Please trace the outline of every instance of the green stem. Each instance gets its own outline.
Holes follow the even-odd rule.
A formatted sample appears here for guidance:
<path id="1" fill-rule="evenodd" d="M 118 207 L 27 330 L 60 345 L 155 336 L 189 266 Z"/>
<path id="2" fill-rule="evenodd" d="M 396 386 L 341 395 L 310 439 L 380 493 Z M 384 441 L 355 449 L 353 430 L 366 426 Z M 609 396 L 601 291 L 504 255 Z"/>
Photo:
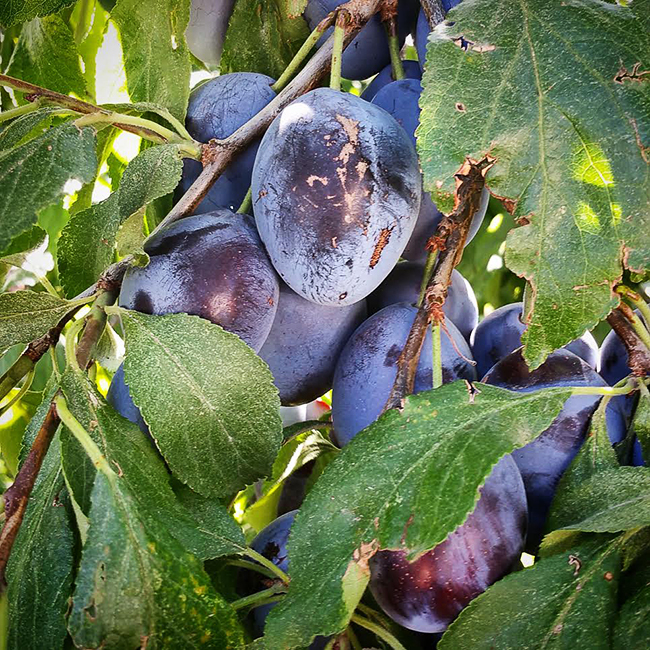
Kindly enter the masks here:
<path id="1" fill-rule="evenodd" d="M 233 566 L 243 568 L 254 571 L 273 579 L 277 578 L 276 574 L 270 570 L 256 562 L 251 562 L 246 560 L 240 559 L 229 559 L 226 564 Z"/>
<path id="2" fill-rule="evenodd" d="M 35 372 L 35 368 L 32 368 L 28 373 L 23 384 L 19 390 L 8 403 L 0 407 L 0 417 L 6 413 L 16 402 L 20 400 L 29 389 L 31 385 L 34 378 Z"/>
<path id="3" fill-rule="evenodd" d="M 351 645 L 354 650 L 363 650 L 362 646 L 357 637 L 351 625 L 347 627 L 346 633 Z"/>
<path id="4" fill-rule="evenodd" d="M 637 389 L 637 385 L 634 379 L 627 379 L 621 387 L 607 387 L 585 386 L 580 386 L 572 388 L 572 395 L 594 395 L 609 396 L 626 395 Z"/>
<path id="5" fill-rule="evenodd" d="M 0 113 L 0 123 L 10 120 L 35 111 L 41 108 L 41 102 L 37 100 L 31 103 L 28 103 L 6 111 Z"/>
<path id="6" fill-rule="evenodd" d="M 254 607 L 266 601 L 270 597 L 282 593 L 286 593 L 286 586 L 277 583 L 276 585 L 246 597 L 244 597 L 230 603 L 231 607 L 236 610 L 250 607 Z"/>
<path id="7" fill-rule="evenodd" d="M 641 378 L 637 378 L 637 385 L 639 389 L 642 396 L 643 397 L 650 400 L 650 392 L 646 384 Z"/>
<path id="8" fill-rule="evenodd" d="M 272 562 L 262 555 L 248 546 L 242 553 L 246 555 L 268 569 L 285 584 L 289 584 L 290 579 L 288 575 Z"/>
<path id="9" fill-rule="evenodd" d="M 81 318 L 78 320 L 73 322 L 66 333 L 65 338 L 65 350 L 66 366 L 70 366 L 72 368 L 79 368 L 76 357 L 76 340 L 77 336 L 81 331 L 85 324 L 85 320 Z"/>
<path id="10" fill-rule="evenodd" d="M 19 381 L 34 369 L 35 365 L 34 361 L 26 355 L 21 355 L 7 371 L 0 378 L 0 400 L 4 399 Z"/>
<path id="11" fill-rule="evenodd" d="M 650 307 L 642 297 L 636 292 L 624 285 L 619 285 L 616 289 L 617 292 L 622 295 L 635 307 L 639 310 L 645 321 L 645 325 L 650 329 Z"/>
<path id="12" fill-rule="evenodd" d="M 433 375 L 433 389 L 438 388 L 443 385 L 442 362 L 441 335 L 441 327 L 440 323 L 432 324 L 432 353 Z"/>
<path id="13" fill-rule="evenodd" d="M 105 456 L 101 452 L 99 448 L 85 429 L 69 410 L 65 398 L 61 395 L 57 395 L 55 401 L 57 413 L 60 419 L 76 438 L 86 452 L 95 467 L 105 475 L 112 484 L 116 480 L 117 476 L 109 464 Z"/>
<path id="14" fill-rule="evenodd" d="M 397 33 L 396 21 L 394 17 L 384 24 L 387 32 L 391 64 L 392 72 L 392 76 L 394 80 L 400 80 L 405 78 L 405 73 L 402 61 L 400 57 L 400 52 L 399 39 Z"/>
<path id="15" fill-rule="evenodd" d="M 87 114 L 79 118 L 75 121 L 75 125 L 79 127 L 100 123 L 121 124 L 135 126 L 152 131 L 171 143 L 179 143 L 181 140 L 180 136 L 173 131 L 153 121 L 138 116 L 122 114 L 112 111 L 101 111 Z"/>
<path id="16" fill-rule="evenodd" d="M 337 15 L 333 38 L 333 49 L 331 63 L 330 84 L 330 88 L 334 90 L 340 91 L 341 87 L 341 68 L 345 27 L 347 20 L 346 14 L 341 11 Z"/>
<path id="17" fill-rule="evenodd" d="M 46 276 L 42 276 L 36 273 L 32 273 L 37 279 L 40 284 L 44 287 L 49 294 L 55 297 L 59 298 L 61 297 L 49 280 L 48 280 Z"/>
<path id="18" fill-rule="evenodd" d="M 641 320 L 632 311 L 632 314 L 627 316 L 631 323 L 634 330 L 645 346 L 650 350 L 650 332 L 646 328 Z"/>
<path id="19" fill-rule="evenodd" d="M 252 214 L 252 187 L 249 188 L 242 202 L 237 211 L 238 214 Z"/>
<path id="20" fill-rule="evenodd" d="M 374 633 L 379 638 L 385 642 L 394 650 L 406 650 L 406 648 L 386 629 L 354 613 L 351 618 L 352 622 Z"/>
<path id="21" fill-rule="evenodd" d="M 426 290 L 437 256 L 438 251 L 436 250 L 429 253 L 427 257 L 420 287 L 420 291 L 418 300 L 417 307 L 420 308 L 424 300 Z"/>
<path id="22" fill-rule="evenodd" d="M 286 86 L 315 46 L 318 40 L 322 37 L 324 32 L 334 23 L 336 16 L 336 12 L 331 12 L 324 20 L 319 23 L 306 40 L 276 82 L 271 85 L 271 89 L 278 93 Z"/>

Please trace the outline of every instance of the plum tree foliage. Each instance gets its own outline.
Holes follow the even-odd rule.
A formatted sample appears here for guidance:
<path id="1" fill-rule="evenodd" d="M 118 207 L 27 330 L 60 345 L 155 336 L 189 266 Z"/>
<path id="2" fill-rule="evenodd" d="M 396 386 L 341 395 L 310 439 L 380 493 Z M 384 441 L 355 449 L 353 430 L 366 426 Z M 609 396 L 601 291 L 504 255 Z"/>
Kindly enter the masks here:
<path id="1" fill-rule="evenodd" d="M 363 0 L 8 0 L 0 3 L 0 481 L 4 509 L 0 539 L 0 649 L 88 648 L 381 649 L 570 647 L 650 648 L 650 129 L 650 2 L 646 0 Z"/>

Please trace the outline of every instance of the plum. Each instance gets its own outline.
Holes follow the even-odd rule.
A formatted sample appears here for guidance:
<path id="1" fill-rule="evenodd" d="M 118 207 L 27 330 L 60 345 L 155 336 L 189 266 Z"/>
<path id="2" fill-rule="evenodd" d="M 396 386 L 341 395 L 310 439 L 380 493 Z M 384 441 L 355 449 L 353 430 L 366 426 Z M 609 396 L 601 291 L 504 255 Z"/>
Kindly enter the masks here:
<path id="1" fill-rule="evenodd" d="M 396 363 L 403 347 L 417 312 L 416 308 L 407 303 L 396 303 L 381 310 L 369 318 L 355 331 L 342 352 L 336 367 L 333 384 L 332 418 L 335 438 L 340 445 L 346 444 L 360 431 L 375 421 L 380 414 L 388 398 L 397 373 Z M 459 379 L 475 380 L 476 376 L 469 348 L 463 337 L 451 321 L 445 321 L 449 335 L 443 332 L 441 336 L 443 381 L 447 383 Z M 414 392 L 432 389 L 432 340 L 430 329 L 424 343 L 417 369 Z"/>
<path id="2" fill-rule="evenodd" d="M 560 478 L 582 446 L 588 430 L 590 419 L 600 400 L 601 396 L 573 396 L 566 401 L 562 410 L 550 426 L 533 441 L 512 453 L 523 479 L 527 494 L 529 517 L 529 528 L 526 548 L 528 552 L 535 553 L 543 535 L 548 512 Z M 528 392 L 550 387 L 567 386 L 607 386 L 605 382 L 590 365 L 573 353 L 564 349 L 553 352 L 540 367 L 532 371 L 528 367 L 519 348 L 505 357 L 494 366 L 482 381 L 486 383 L 517 391 Z M 619 442 L 625 434 L 625 425 L 619 412 L 611 411 L 608 418 L 608 433 L 612 443 Z"/>
<path id="3" fill-rule="evenodd" d="M 209 67 L 214 68 L 218 67 L 222 52 L 229 20 L 233 10 L 235 0 L 191 0 L 189 21 L 185 36 L 188 48 L 193 55 Z"/>
<path id="4" fill-rule="evenodd" d="M 124 369 L 122 363 L 114 374 L 108 391 L 106 397 L 107 402 L 121 415 L 132 423 L 137 424 L 143 433 L 149 435 L 149 429 L 142 416 L 139 409 L 134 403 L 124 377 Z"/>
<path id="5" fill-rule="evenodd" d="M 527 522 L 526 495 L 520 474 L 511 456 L 505 456 L 495 466 L 480 491 L 480 497 L 473 511 L 462 525 L 449 535 L 447 539 L 412 563 L 407 562 L 405 551 L 384 550 L 377 553 L 369 562 L 371 574 L 370 588 L 374 597 L 385 613 L 399 624 L 409 629 L 427 633 L 444 631 L 470 601 L 511 570 L 518 560 L 524 545 Z"/>
<path id="6" fill-rule="evenodd" d="M 378 286 L 393 268 L 411 235 L 420 206 L 421 178 L 415 151 L 404 129 L 385 111 L 355 96 L 326 88 L 320 88 L 307 93 L 287 106 L 272 123 L 262 140 L 253 169 L 252 194 L 257 227 L 275 268 L 291 289 L 308 300 L 325 305 L 346 305 L 358 302 Z"/>
<path id="7" fill-rule="evenodd" d="M 503 306 L 497 309 L 484 318 L 478 325 L 470 337 L 470 343 L 474 357 L 477 363 L 477 372 L 479 377 L 484 376 L 497 362 L 522 345 L 521 337 L 526 328 L 521 319 L 523 303 L 519 302 Z M 574 353 L 590 365 L 593 369 L 597 368 L 599 356 L 598 346 L 594 338 L 588 331 L 580 337 L 563 347 Z"/>
<path id="8" fill-rule="evenodd" d="M 260 349 L 270 331 L 277 308 L 279 293 L 278 279 L 261 244 L 252 219 L 247 216 L 222 209 L 211 213 L 183 218 L 146 241 L 144 249 L 150 256 L 149 266 L 129 268 L 124 278 L 119 300 L 120 306 L 150 314 L 186 313 L 200 316 L 237 335 L 256 351 Z"/>
<path id="9" fill-rule="evenodd" d="M 350 79 L 363 80 L 376 74 L 390 63 L 390 54 L 385 29 L 381 22 L 379 15 L 374 15 L 343 53 L 341 71 L 343 77 Z M 311 30 L 315 29 L 324 17 L 347 0 L 309 0 L 303 14 Z M 397 20 L 399 36 L 400 48 L 411 29 L 417 17 L 417 4 L 409 0 L 400 0 Z M 322 45 L 332 33 L 333 28 L 329 28 L 318 42 L 317 46 Z"/>
<path id="10" fill-rule="evenodd" d="M 362 93 L 361 98 L 370 102 L 381 88 L 395 80 L 393 76 L 392 66 L 389 64 L 378 73 L 368 85 Z M 403 60 L 402 63 L 406 79 L 421 79 L 421 71 L 417 61 L 407 60 Z"/>
<path id="11" fill-rule="evenodd" d="M 604 339 L 600 349 L 600 361 L 599 372 L 611 387 L 633 372 L 628 364 L 628 352 L 622 341 L 615 331 L 611 331 Z M 636 394 L 613 397 L 610 401 L 610 405 L 618 407 L 623 413 L 627 426 L 631 423 L 638 398 Z M 641 466 L 645 464 L 642 447 L 636 438 L 632 448 L 632 465 Z"/>
<path id="12" fill-rule="evenodd" d="M 419 297 L 420 286 L 424 272 L 424 265 L 416 262 L 399 262 L 386 279 L 367 299 L 369 311 L 372 314 L 389 305 L 399 302 L 405 302 L 416 304 Z M 454 269 L 446 300 L 443 307 L 446 317 L 450 319 L 467 341 L 478 321 L 478 306 L 474 292 L 470 284 L 458 271 Z"/>
<path id="13" fill-rule="evenodd" d="M 283 405 L 296 405 L 308 403 L 330 390 L 336 362 L 345 344 L 354 331 L 365 318 L 367 313 L 365 300 L 342 307 L 316 305 L 295 293 L 286 284 L 281 283 L 277 313 L 269 334 L 259 353 L 260 357 L 269 365 Z"/>
<path id="14" fill-rule="evenodd" d="M 287 543 L 294 520 L 298 510 L 293 510 L 277 518 L 264 528 L 251 542 L 250 547 L 262 555 L 284 571 L 288 571 L 289 563 L 287 553 Z M 257 574 L 246 572 L 240 579 L 240 590 L 243 595 L 249 595 L 260 591 L 268 587 L 263 578 Z M 272 603 L 255 607 L 252 611 L 255 632 L 258 637 L 263 634 L 266 618 L 269 612 L 276 604 Z M 309 645 L 309 650 L 323 650 L 329 640 L 323 637 L 318 637 Z"/>
<path id="15" fill-rule="evenodd" d="M 213 138 L 222 139 L 230 135 L 266 106 L 276 95 L 271 86 L 275 81 L 266 75 L 244 72 L 221 75 L 204 83 L 190 93 L 186 122 L 186 127 L 194 139 L 206 143 Z M 236 210 L 242 202 L 250 186 L 252 169 L 260 139 L 256 139 L 234 159 L 214 184 L 194 212 L 199 214 L 224 207 Z M 202 165 L 197 161 L 185 158 L 182 177 L 176 192 L 177 198 L 185 193 L 202 171 Z"/>
<path id="16" fill-rule="evenodd" d="M 372 99 L 372 103 L 378 105 L 393 116 L 409 135 L 415 148 L 416 142 L 415 133 L 420 117 L 419 99 L 422 91 L 422 87 L 420 81 L 416 79 L 404 79 L 388 83 L 381 88 Z M 419 215 L 413 232 L 402 254 L 405 259 L 414 261 L 423 259 L 427 256 L 426 243 L 435 232 L 443 216 L 433 202 L 429 193 L 423 191 Z M 466 245 L 474 238 L 482 223 L 487 210 L 489 199 L 489 191 L 484 188 L 479 209 L 474 216 L 466 240 Z"/>

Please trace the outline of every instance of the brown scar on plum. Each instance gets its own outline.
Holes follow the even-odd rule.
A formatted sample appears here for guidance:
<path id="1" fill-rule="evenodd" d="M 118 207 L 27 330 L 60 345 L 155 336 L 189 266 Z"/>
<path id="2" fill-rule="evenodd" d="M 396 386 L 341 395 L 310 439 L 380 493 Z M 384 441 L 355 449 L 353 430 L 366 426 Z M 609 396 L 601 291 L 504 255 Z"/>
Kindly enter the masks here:
<path id="1" fill-rule="evenodd" d="M 383 228 L 380 232 L 380 234 L 372 254 L 369 264 L 370 268 L 374 268 L 379 261 L 382 253 L 385 247 L 388 243 L 390 239 L 391 234 L 395 226 L 393 226 L 389 228 Z"/>

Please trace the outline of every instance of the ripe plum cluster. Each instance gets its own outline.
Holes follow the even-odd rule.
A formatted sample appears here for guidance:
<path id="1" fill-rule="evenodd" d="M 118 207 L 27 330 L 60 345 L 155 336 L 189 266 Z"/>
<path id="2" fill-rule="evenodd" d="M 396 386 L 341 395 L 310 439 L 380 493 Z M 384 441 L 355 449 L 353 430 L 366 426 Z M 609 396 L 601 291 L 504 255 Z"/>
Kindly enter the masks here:
<path id="1" fill-rule="evenodd" d="M 149 266 L 128 271 L 118 300 L 121 306 L 151 314 L 187 313 L 202 317 L 241 337 L 271 368 L 283 407 L 306 405 L 332 389 L 332 440 L 343 447 L 380 417 L 397 373 L 397 361 L 416 315 L 428 246 L 442 216 L 424 188 L 415 145 L 420 113 L 421 76 L 428 26 L 421 12 L 415 28 L 417 3 L 402 0 L 399 13 L 400 42 L 413 30 L 420 62 L 404 61 L 405 79 L 394 80 L 385 32 L 377 17 L 366 26 L 343 55 L 343 76 L 362 80 L 376 74 L 360 97 L 328 88 L 313 89 L 284 108 L 261 138 L 235 159 L 195 211 L 148 240 Z M 551 426 L 535 441 L 500 460 L 483 486 L 474 512 L 446 540 L 411 564 L 403 551 L 381 550 L 370 561 L 372 595 L 385 613 L 402 626 L 423 633 L 442 632 L 471 600 L 516 566 L 523 549 L 536 553 L 558 481 L 582 445 L 599 396 L 571 397 Z M 444 307 L 441 360 L 443 382 L 478 380 L 515 391 L 532 391 L 551 386 L 611 386 L 630 373 L 624 346 L 613 332 L 600 349 L 589 332 L 551 355 L 541 367 L 531 372 L 520 352 L 525 325 L 522 302 L 503 306 L 481 320 L 472 286 L 455 270 Z M 276 97 L 271 77 L 244 72 L 217 76 L 191 93 L 186 125 L 191 135 L 201 142 L 230 135 Z M 291 570 L 285 549 L 296 510 L 275 519 L 253 542 L 252 547 L 285 571 Z M 114 377 L 107 397 L 114 408 L 148 433 L 148 428 L 130 395 L 121 366 Z M 606 415 L 612 444 L 625 439 L 634 403 L 628 397 L 611 401 Z M 418 363 L 414 392 L 433 389 L 432 342 L 429 330 Z M 309 0 L 304 16 L 312 28 L 340 2 L 333 0 Z M 198 162 L 186 161 L 178 192 L 182 195 L 201 172 Z M 488 190 L 471 225 L 468 243 L 477 232 L 488 209 Z M 261 635 L 270 604 L 253 610 L 253 632 Z M 310 464 L 295 481 L 301 497 L 284 501 L 299 507 Z M 252 215 L 234 212 L 252 188 Z M 264 588 L 249 577 L 241 582 L 243 595 Z M 203 59 L 216 65 L 222 44 L 216 43 Z M 643 463 L 639 444 L 634 446 L 633 463 Z M 311 647 L 324 647 L 328 640 L 318 639 Z M 233 3 L 224 2 L 224 12 L 229 13 Z"/>

